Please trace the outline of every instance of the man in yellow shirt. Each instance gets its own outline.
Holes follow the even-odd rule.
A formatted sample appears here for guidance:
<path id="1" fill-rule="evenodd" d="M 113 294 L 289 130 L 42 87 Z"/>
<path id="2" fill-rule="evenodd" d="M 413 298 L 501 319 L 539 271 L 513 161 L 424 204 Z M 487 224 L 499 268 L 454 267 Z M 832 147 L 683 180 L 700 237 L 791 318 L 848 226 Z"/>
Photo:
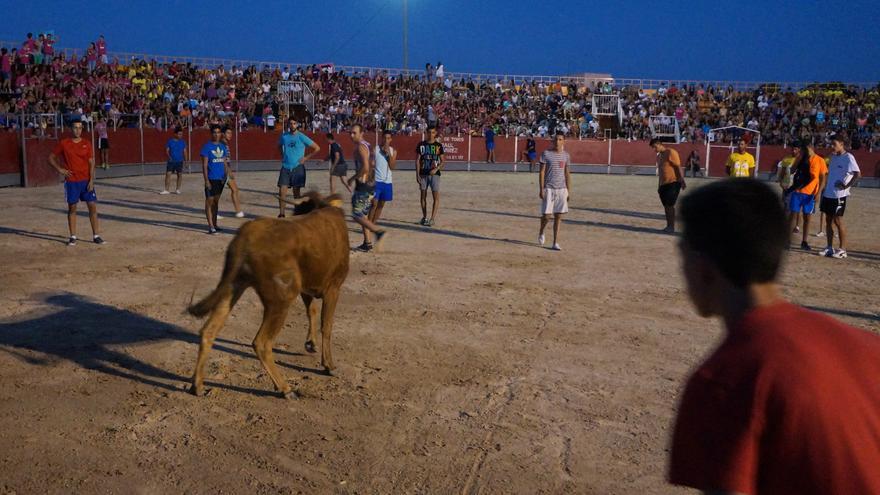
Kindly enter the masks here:
<path id="1" fill-rule="evenodd" d="M 754 171 L 756 166 L 754 156 L 747 152 L 745 139 L 739 138 L 737 142 L 737 150 L 729 155 L 725 166 L 728 177 L 755 177 Z"/>

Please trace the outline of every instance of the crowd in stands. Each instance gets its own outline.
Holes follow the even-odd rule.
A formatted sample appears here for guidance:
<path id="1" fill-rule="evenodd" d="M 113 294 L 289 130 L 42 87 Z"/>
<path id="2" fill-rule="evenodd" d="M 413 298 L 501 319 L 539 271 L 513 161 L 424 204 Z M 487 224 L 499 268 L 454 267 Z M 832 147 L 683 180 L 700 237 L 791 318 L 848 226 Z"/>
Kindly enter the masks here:
<path id="1" fill-rule="evenodd" d="M 769 84 L 747 91 L 737 91 L 730 87 L 664 85 L 655 90 L 632 87 L 614 87 L 612 83 L 542 82 L 499 80 L 457 79 L 446 73 L 443 64 L 427 65 L 424 74 L 403 77 L 384 74 L 344 73 L 328 65 L 300 67 L 198 67 L 188 63 L 163 63 L 140 59 L 122 60 L 109 56 L 103 35 L 90 45 L 82 56 L 55 53 L 56 36 L 28 34 L 21 46 L 0 52 L 0 125 L 13 128 L 20 122 L 9 113 L 58 114 L 70 119 L 103 115 L 114 127 L 139 125 L 169 128 L 177 125 L 203 127 L 211 123 L 272 128 L 285 117 L 284 99 L 276 90 L 279 81 L 294 80 L 307 84 L 315 96 L 315 112 L 308 125 L 315 132 L 340 131 L 358 122 L 368 129 L 382 128 L 398 133 L 416 133 L 435 125 L 443 133 L 482 133 L 485 126 L 494 126 L 496 134 L 548 136 L 556 132 L 579 138 L 602 137 L 602 129 L 612 125 L 618 138 L 650 139 L 649 115 L 677 120 L 683 141 L 702 141 L 712 127 L 739 126 L 761 131 L 762 144 L 780 144 L 803 138 L 824 141 L 835 131 L 846 130 L 853 138 L 853 148 L 880 148 L 880 89 L 828 84 L 794 90 Z M 620 94 L 623 114 L 621 119 L 595 116 L 591 98 L 595 94 Z"/>

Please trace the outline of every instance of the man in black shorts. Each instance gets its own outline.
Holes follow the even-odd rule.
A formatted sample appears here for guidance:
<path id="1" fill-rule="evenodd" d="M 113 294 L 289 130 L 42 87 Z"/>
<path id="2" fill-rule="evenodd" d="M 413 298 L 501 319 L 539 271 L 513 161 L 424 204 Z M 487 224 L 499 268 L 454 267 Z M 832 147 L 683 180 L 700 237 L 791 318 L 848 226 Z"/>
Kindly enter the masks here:
<path id="1" fill-rule="evenodd" d="M 209 229 L 209 234 L 217 234 L 217 215 L 220 197 L 226 184 L 227 174 L 228 149 L 221 139 L 223 134 L 220 125 L 211 125 L 211 141 L 203 145 L 200 154 L 202 161 L 202 169 L 205 186 L 205 211 Z"/>
<path id="2" fill-rule="evenodd" d="M 681 167 L 680 158 L 676 150 L 667 147 L 657 138 L 653 138 L 649 143 L 657 154 L 657 164 L 659 181 L 658 194 L 665 211 L 666 225 L 664 232 L 669 233 L 675 233 L 675 206 L 680 192 L 686 188 L 684 177 Z"/>
<path id="3" fill-rule="evenodd" d="M 420 142 L 417 148 L 417 160 L 416 167 L 417 179 L 420 189 L 420 195 L 421 207 L 423 215 L 420 224 L 426 226 L 433 226 L 439 206 L 441 172 L 444 164 L 444 153 L 442 144 L 437 139 L 437 129 L 433 127 L 428 127 L 428 140 Z M 427 217 L 427 190 L 429 186 L 432 192 L 433 201 L 430 221 Z"/>
<path id="4" fill-rule="evenodd" d="M 860 169 L 853 155 L 845 149 L 846 136 L 837 133 L 832 139 L 832 152 L 828 178 L 820 203 L 820 209 L 826 216 L 825 233 L 828 247 L 821 253 L 827 257 L 842 259 L 847 258 L 846 245 L 847 236 L 843 218 L 851 188 L 860 177 Z M 833 249 L 834 228 L 836 227 L 839 240 L 839 249 Z"/>
<path id="5" fill-rule="evenodd" d="M 350 193 L 353 191 L 346 181 L 347 171 L 347 164 L 344 158 L 342 149 L 339 143 L 336 142 L 332 133 L 327 133 L 326 138 L 329 144 L 329 152 L 328 156 L 329 168 L 329 179 L 330 193 L 335 194 L 334 178 L 335 176 Z"/>

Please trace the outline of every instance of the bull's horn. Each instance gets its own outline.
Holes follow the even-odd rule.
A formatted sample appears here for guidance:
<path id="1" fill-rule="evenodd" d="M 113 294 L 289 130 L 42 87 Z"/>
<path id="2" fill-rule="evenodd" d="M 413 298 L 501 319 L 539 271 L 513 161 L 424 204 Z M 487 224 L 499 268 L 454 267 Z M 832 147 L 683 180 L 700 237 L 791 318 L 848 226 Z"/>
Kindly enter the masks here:
<path id="1" fill-rule="evenodd" d="M 331 207 L 342 208 L 343 202 L 341 199 L 335 198 L 331 200 L 328 203 Z"/>

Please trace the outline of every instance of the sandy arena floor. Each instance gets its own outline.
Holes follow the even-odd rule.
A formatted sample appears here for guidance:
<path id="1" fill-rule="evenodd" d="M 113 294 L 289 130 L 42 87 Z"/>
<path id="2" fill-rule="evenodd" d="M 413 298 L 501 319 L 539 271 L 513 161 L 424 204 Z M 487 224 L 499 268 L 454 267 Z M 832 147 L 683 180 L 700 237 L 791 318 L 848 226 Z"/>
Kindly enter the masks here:
<path id="1" fill-rule="evenodd" d="M 0 298 L 0 493 L 597 493 L 683 493 L 663 483 L 671 423 L 683 378 L 720 337 L 720 324 L 695 317 L 684 292 L 674 238 L 657 232 L 663 223 L 654 178 L 575 175 L 571 211 L 563 228 L 560 253 L 535 246 L 538 200 L 535 174 L 461 173 L 444 175 L 443 207 L 435 229 L 419 227 L 418 194 L 412 172 L 399 172 L 394 201 L 385 212 L 390 233 L 386 253 L 352 255 L 351 271 L 337 312 L 333 350 L 340 374 L 332 379 L 318 374 L 319 356 L 304 354 L 306 319 L 301 306 L 295 306 L 277 343 L 276 358 L 300 399 L 279 400 L 249 345 L 259 325 L 261 306 L 252 290 L 245 294 L 222 332 L 207 366 L 209 394 L 199 399 L 185 392 L 195 362 L 199 321 L 182 313 L 194 289 L 198 298 L 216 286 L 230 234 L 206 236 L 200 179 L 188 175 L 182 196 L 159 196 L 160 176 L 105 180 L 97 186 L 106 245 L 67 246 L 62 186 L 34 190 L 0 189 L 0 248 L 4 261 Z M 851 257 L 845 262 L 793 251 L 785 269 L 784 288 L 793 300 L 834 314 L 853 324 L 880 333 L 880 190 L 856 190 L 846 217 L 851 229 Z M 274 173 L 252 173 L 239 176 L 247 214 L 275 216 Z M 245 221 L 228 217 L 232 202 L 224 195 L 222 226 L 234 229 Z M 310 172 L 310 184 L 326 189 L 326 175 Z M 80 239 L 90 239 L 87 217 L 80 216 Z M 351 245 L 360 241 L 352 223 Z"/>

